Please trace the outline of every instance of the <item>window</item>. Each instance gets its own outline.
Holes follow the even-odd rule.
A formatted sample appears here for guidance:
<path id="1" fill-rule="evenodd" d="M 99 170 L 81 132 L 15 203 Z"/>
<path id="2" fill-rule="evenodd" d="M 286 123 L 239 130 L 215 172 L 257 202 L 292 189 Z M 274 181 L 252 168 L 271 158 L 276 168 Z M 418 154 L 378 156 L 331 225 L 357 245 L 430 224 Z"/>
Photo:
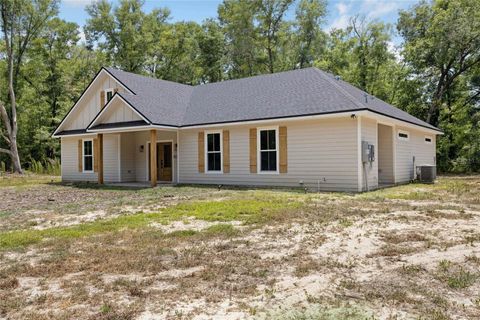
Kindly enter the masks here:
<path id="1" fill-rule="evenodd" d="M 93 140 L 83 140 L 83 167 L 84 172 L 93 172 Z"/>
<path id="2" fill-rule="evenodd" d="M 408 142 L 409 138 L 409 133 L 405 131 L 398 131 L 398 139 L 401 140 L 407 140 Z"/>
<path id="3" fill-rule="evenodd" d="M 428 136 L 425 136 L 425 143 L 427 144 L 431 144 L 432 142 L 432 138 Z"/>
<path id="4" fill-rule="evenodd" d="M 277 164 L 278 160 L 277 156 L 278 156 L 277 148 L 278 144 L 278 137 L 276 128 L 272 129 L 259 129 L 259 150 L 260 168 L 260 172 L 268 172 L 277 173 L 278 166 Z"/>
<path id="5" fill-rule="evenodd" d="M 108 103 L 112 98 L 114 94 L 114 90 L 112 89 L 107 89 L 106 91 L 105 89 L 106 97 L 106 103 Z"/>
<path id="6" fill-rule="evenodd" d="M 207 157 L 206 155 L 207 167 L 207 172 L 222 172 L 222 150 L 221 141 L 222 139 L 221 132 L 213 132 L 211 133 L 207 133 L 206 145 L 206 149 Z"/>

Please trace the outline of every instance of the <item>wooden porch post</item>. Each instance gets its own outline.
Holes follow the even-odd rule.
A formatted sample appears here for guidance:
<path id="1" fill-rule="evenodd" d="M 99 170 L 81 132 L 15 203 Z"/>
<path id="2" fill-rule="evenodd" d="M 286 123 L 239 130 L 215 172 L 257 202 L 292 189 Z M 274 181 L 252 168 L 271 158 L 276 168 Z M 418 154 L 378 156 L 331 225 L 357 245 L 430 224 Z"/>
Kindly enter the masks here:
<path id="1" fill-rule="evenodd" d="M 103 184 L 104 182 L 104 174 L 103 155 L 103 134 L 98 134 L 98 145 L 99 143 L 98 152 L 98 182 L 99 184 Z"/>
<path id="2" fill-rule="evenodd" d="M 150 176 L 151 186 L 154 187 L 157 185 L 157 147 L 156 143 L 157 139 L 157 131 L 155 130 L 151 130 L 150 133 Z"/>

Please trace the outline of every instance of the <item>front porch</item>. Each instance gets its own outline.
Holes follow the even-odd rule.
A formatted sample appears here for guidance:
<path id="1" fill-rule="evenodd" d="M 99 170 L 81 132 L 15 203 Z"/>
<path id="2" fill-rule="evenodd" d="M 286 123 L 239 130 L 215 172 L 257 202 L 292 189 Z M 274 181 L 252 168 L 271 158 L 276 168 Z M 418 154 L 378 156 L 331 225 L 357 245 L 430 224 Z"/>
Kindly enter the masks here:
<path id="1" fill-rule="evenodd" d="M 96 153 L 98 158 L 95 161 L 98 167 L 97 177 L 99 184 L 105 184 L 113 186 L 117 186 L 136 187 L 140 188 L 148 186 L 154 187 L 158 184 L 173 184 L 177 183 L 177 170 L 178 166 L 177 157 L 177 132 L 174 130 L 161 130 L 153 129 L 147 130 L 143 129 L 138 131 L 100 132 L 96 133 L 97 148 Z"/>

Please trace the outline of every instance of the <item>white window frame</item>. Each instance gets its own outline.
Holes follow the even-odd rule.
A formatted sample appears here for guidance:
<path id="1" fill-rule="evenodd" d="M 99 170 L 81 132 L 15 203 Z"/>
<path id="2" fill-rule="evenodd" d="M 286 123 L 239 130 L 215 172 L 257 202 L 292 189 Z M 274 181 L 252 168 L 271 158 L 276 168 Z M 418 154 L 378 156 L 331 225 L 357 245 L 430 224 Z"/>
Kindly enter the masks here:
<path id="1" fill-rule="evenodd" d="M 82 165 L 83 173 L 93 173 L 94 171 L 95 160 L 94 157 L 94 144 L 93 139 L 89 138 L 90 139 L 82 139 Z M 85 155 L 85 142 L 87 142 L 90 141 L 92 146 L 92 156 L 91 154 L 92 160 L 92 170 L 86 170 L 85 167 L 85 157 L 91 155 Z"/>
<path id="2" fill-rule="evenodd" d="M 108 93 L 111 92 L 112 94 L 112 99 L 115 93 L 115 89 L 113 88 L 109 88 L 104 90 L 105 94 L 105 104 L 107 104 L 109 102 L 108 97 Z"/>
<path id="3" fill-rule="evenodd" d="M 279 174 L 279 126 L 270 126 L 268 127 L 261 127 L 257 128 L 257 173 L 260 174 Z M 276 171 L 262 171 L 261 168 L 261 151 L 274 151 L 272 150 L 261 150 L 261 131 L 268 131 L 271 130 L 275 130 L 275 137 L 276 141 L 275 143 L 276 149 L 275 147 L 276 157 Z"/>
<path id="4" fill-rule="evenodd" d="M 409 131 L 399 130 L 397 132 L 397 136 L 398 140 L 407 141 L 411 140 L 410 139 L 410 135 Z M 400 137 L 400 134 L 405 134 L 407 135 L 406 139 L 405 137 Z"/>
<path id="5" fill-rule="evenodd" d="M 205 173 L 212 174 L 223 174 L 223 130 L 209 130 L 204 132 L 205 137 L 204 138 L 204 149 L 205 155 L 204 157 Z M 220 170 L 208 170 L 208 135 L 210 134 L 219 134 L 220 136 Z M 211 153 L 218 153 L 218 151 L 215 151 Z"/>
<path id="6" fill-rule="evenodd" d="M 424 136 L 424 140 L 425 144 L 432 144 L 433 142 L 433 137 L 431 136 Z M 425 140 L 427 139 L 430 139 L 430 141 Z"/>

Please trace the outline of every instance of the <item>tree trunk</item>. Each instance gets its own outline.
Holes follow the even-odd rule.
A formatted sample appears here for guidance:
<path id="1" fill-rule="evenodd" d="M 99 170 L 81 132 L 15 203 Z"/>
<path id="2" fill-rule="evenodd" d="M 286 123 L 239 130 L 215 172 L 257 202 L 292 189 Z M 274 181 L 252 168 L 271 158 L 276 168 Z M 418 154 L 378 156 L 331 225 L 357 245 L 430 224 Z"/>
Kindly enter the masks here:
<path id="1" fill-rule="evenodd" d="M 18 150 L 16 139 L 16 137 L 15 137 L 12 142 L 10 149 L 11 153 L 10 152 L 10 157 L 12 162 L 13 170 L 16 173 L 23 174 L 23 170 L 22 169 L 19 155 Z"/>

